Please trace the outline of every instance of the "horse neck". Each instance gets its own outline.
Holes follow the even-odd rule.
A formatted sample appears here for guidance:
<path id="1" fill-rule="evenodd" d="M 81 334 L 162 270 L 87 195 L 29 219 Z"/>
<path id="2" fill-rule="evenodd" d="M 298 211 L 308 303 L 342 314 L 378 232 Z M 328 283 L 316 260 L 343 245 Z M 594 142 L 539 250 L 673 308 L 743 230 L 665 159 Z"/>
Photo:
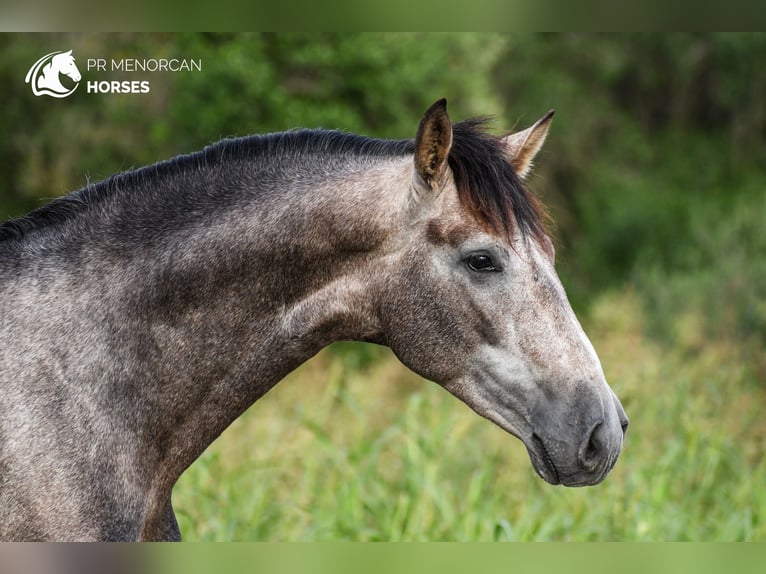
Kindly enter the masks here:
<path id="1" fill-rule="evenodd" d="M 378 340 L 373 290 L 379 282 L 376 263 L 385 254 L 389 233 L 401 213 L 398 194 L 392 193 L 391 180 L 400 183 L 410 163 L 399 161 L 363 171 L 330 173 L 318 178 L 290 176 L 271 188 L 254 192 L 245 186 L 237 193 L 251 198 L 248 202 L 234 201 L 229 208 L 162 234 L 160 240 L 130 243 L 129 255 L 116 262 L 109 246 L 96 246 L 94 253 L 102 252 L 103 268 L 92 262 L 97 277 L 111 276 L 113 294 L 109 296 L 120 307 L 119 332 L 108 335 L 135 346 L 127 360 L 134 363 L 124 371 L 148 374 L 139 384 L 162 390 L 165 406 L 160 416 L 147 426 L 155 432 L 174 416 L 197 412 L 179 428 L 165 427 L 165 433 L 185 436 L 173 466 L 179 473 L 236 417 L 288 373 L 332 341 L 344 339 Z M 240 173 L 239 181 L 249 180 Z M 196 437 L 190 446 L 188 436 Z"/>
<path id="2" fill-rule="evenodd" d="M 55 410 L 61 417 L 36 421 L 44 431 L 68 436 L 69 444 L 88 444 L 84 456 L 94 456 L 93 465 L 115 473 L 114 479 L 161 512 L 178 477 L 232 421 L 295 367 L 335 339 L 377 339 L 374 289 L 379 288 L 393 229 L 401 228 L 412 162 L 403 158 L 356 170 L 325 169 L 322 177 L 294 174 L 281 177 L 220 165 L 182 177 L 158 177 L 154 169 L 83 194 L 27 221 L 19 239 L 0 239 L 0 386 L 14 391 L 8 396 L 29 396 L 42 413 Z M 109 429 L 91 445 L 93 429 Z M 57 396 L 55 409 L 45 401 Z M 258 190 L 258 181 L 272 181 Z"/>

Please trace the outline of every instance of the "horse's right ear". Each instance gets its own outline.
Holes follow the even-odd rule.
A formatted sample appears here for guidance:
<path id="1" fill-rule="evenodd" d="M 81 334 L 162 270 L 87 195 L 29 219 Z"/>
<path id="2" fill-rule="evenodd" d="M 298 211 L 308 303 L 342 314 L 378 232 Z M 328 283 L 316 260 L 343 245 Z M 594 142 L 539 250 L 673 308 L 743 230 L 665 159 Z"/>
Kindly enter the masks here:
<path id="1" fill-rule="evenodd" d="M 436 191 L 442 187 L 447 169 L 447 161 L 452 142 L 452 124 L 447 112 L 447 100 L 442 98 L 430 106 L 421 120 L 415 142 L 415 154 L 414 159 L 415 165 L 414 182 L 416 187 Z"/>

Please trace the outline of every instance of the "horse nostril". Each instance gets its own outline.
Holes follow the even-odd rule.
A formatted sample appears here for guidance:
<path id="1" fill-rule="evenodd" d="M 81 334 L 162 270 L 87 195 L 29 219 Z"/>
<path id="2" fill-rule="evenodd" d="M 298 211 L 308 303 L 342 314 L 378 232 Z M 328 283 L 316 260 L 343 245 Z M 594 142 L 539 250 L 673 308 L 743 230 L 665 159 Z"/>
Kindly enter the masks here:
<path id="1" fill-rule="evenodd" d="M 598 422 L 593 426 L 583 442 L 578 454 L 578 459 L 582 466 L 588 470 L 592 470 L 597 467 L 606 444 L 604 432 L 603 420 Z"/>

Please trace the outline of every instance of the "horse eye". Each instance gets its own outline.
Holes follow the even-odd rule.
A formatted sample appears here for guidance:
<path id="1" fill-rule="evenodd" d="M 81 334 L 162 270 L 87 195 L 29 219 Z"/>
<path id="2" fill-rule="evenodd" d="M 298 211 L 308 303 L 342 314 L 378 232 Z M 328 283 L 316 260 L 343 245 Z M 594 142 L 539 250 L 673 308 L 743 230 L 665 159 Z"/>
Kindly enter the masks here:
<path id="1" fill-rule="evenodd" d="M 483 272 L 487 272 L 498 271 L 489 255 L 484 254 L 473 254 L 466 259 L 466 263 L 472 271 Z"/>

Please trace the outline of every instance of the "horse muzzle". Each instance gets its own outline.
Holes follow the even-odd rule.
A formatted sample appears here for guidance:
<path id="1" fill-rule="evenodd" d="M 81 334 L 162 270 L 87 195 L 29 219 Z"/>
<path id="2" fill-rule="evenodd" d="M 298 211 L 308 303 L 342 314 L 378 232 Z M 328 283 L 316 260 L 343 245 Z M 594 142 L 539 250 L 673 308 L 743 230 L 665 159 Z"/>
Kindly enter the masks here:
<path id="1" fill-rule="evenodd" d="M 550 405 L 538 405 L 532 417 L 533 433 L 523 439 L 533 466 L 540 476 L 549 483 L 567 486 L 586 486 L 601 483 L 614 466 L 619 456 L 629 420 L 620 402 L 611 391 L 607 400 L 576 401 L 572 408 L 563 409 Z"/>

